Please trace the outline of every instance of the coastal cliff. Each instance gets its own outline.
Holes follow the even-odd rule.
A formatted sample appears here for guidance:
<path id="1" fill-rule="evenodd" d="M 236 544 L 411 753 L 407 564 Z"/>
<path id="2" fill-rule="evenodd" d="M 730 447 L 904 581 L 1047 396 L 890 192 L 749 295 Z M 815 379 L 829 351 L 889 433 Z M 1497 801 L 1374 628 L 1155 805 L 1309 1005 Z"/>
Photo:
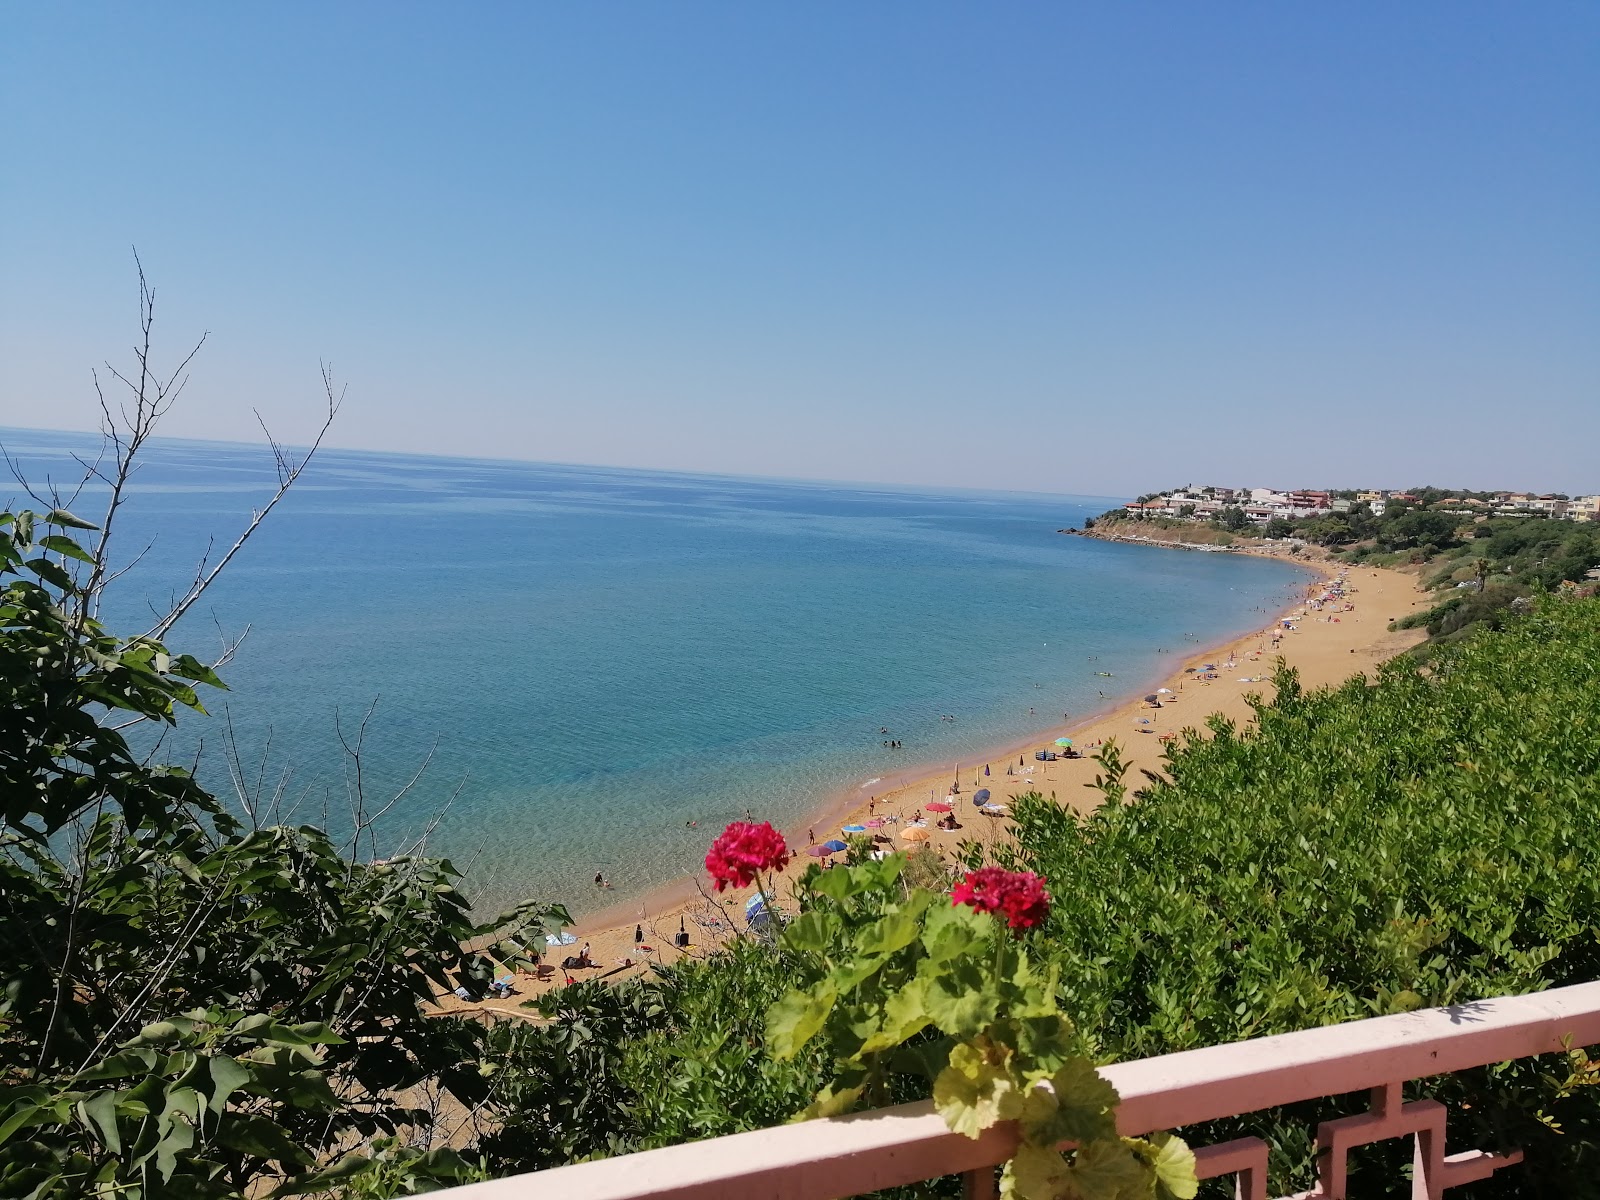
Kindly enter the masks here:
<path id="1" fill-rule="evenodd" d="M 1257 538 L 1243 539 L 1233 534 L 1206 526 L 1197 525 L 1192 528 L 1160 528 L 1165 537 L 1157 537 L 1123 531 L 1133 522 L 1100 522 L 1088 529 L 1064 528 L 1056 530 L 1060 534 L 1092 538 L 1106 541 L 1173 549 L 1270 557 L 1303 562 L 1327 561 L 1329 554 L 1317 547 L 1280 541 L 1270 541 Z"/>

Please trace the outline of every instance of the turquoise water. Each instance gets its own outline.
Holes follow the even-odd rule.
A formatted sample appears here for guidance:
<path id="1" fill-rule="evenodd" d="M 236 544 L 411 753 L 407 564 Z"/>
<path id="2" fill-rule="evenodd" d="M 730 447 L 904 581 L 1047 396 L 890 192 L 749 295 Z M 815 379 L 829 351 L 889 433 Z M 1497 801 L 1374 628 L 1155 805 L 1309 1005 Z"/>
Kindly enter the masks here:
<path id="1" fill-rule="evenodd" d="M 201 656 L 216 650 L 220 628 L 250 633 L 224 673 L 233 690 L 209 701 L 213 716 L 186 721 L 173 750 L 198 748 L 207 781 L 227 792 L 222 714 L 230 715 L 247 775 L 280 782 L 299 819 L 348 826 L 347 765 L 335 734 L 335 714 L 348 733 L 375 699 L 362 770 L 373 798 L 395 791 L 428 758 L 422 780 L 384 818 L 380 851 L 436 823 L 429 845 L 469 871 L 469 893 L 488 906 L 525 893 L 593 908 L 596 870 L 633 893 L 694 867 L 715 830 L 746 811 L 793 826 L 831 797 L 916 765 L 949 763 L 1100 706 L 1106 685 L 1125 696 L 1172 669 L 1155 648 L 1246 633 L 1292 596 L 1307 574 L 1277 561 L 1149 549 L 1057 535 L 1113 503 L 1102 498 L 853 487 L 598 468 L 326 451 L 170 641 Z M 271 463 L 262 448 L 165 440 L 151 445 L 121 537 L 124 557 L 155 541 L 105 614 L 127 633 L 189 575 L 209 536 L 224 544 L 271 487 Z M 9 430 L 2 439 L 30 478 L 65 477 L 83 436 Z M 104 499 L 89 494 L 74 507 L 91 517 Z M 879 728 L 887 726 L 906 748 L 885 750 Z"/>

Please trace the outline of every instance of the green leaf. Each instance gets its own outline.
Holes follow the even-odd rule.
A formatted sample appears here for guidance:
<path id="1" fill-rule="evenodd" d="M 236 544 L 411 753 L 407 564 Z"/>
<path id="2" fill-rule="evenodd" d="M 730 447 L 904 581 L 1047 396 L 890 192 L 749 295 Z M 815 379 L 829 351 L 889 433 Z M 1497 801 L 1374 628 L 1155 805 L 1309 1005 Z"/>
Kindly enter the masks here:
<path id="1" fill-rule="evenodd" d="M 1003 1200 L 1037 1200 L 1068 1195 L 1064 1190 L 1068 1177 L 1068 1166 L 1063 1155 L 1051 1148 L 1024 1142 L 1005 1166 L 1000 1180 L 1000 1194 Z"/>
<path id="2" fill-rule="evenodd" d="M 283 1128 L 266 1117 L 255 1114 L 234 1114 L 218 1125 L 216 1140 L 226 1147 L 255 1157 L 291 1165 L 310 1165 L 312 1158 L 291 1140 Z"/>
<path id="3" fill-rule="evenodd" d="M 91 564 L 95 561 L 92 555 L 86 551 L 71 539 L 61 535 L 49 535 L 39 540 L 38 544 L 40 548 L 58 553 L 70 558 Z"/>
<path id="4" fill-rule="evenodd" d="M 861 955 L 888 955 L 903 948 L 916 940 L 920 932 L 916 911 L 902 911 L 889 914 L 860 930 L 854 939 L 857 952 Z"/>
<path id="5" fill-rule="evenodd" d="M 1086 1058 L 1073 1058 L 1050 1078 L 1052 1104 L 1039 1103 L 1031 1094 L 1028 1110 L 1023 1116 L 1031 1139 L 1052 1144 L 1065 1141 L 1083 1143 L 1116 1136 L 1115 1109 L 1119 1099 L 1114 1087 L 1099 1074 Z"/>
<path id="6" fill-rule="evenodd" d="M 780 1061 L 793 1057 L 823 1026 L 837 999 L 837 992 L 831 979 L 823 979 L 810 991 L 791 991 L 770 1008 L 767 1017 L 767 1044 L 769 1052 Z"/>
<path id="7" fill-rule="evenodd" d="M 116 1109 L 117 1094 L 110 1090 L 97 1092 L 79 1103 L 77 1107 L 81 1120 L 95 1130 L 112 1154 L 122 1153 L 122 1144 Z"/>
<path id="8" fill-rule="evenodd" d="M 797 1122 L 842 1115 L 853 1110 L 865 1091 L 864 1085 L 836 1089 L 835 1085 L 830 1084 L 805 1108 L 790 1121 Z"/>
<path id="9" fill-rule="evenodd" d="M 951 1130 L 974 1139 L 997 1122 L 1015 1117 L 1021 1110 L 1021 1097 L 1007 1069 L 1009 1049 L 981 1037 L 971 1042 L 959 1043 L 952 1049 L 948 1065 L 933 1082 L 933 1104 Z"/>
<path id="10" fill-rule="evenodd" d="M 44 558 L 36 558 L 27 561 L 26 566 L 43 581 L 63 592 L 71 594 L 75 588 L 70 575 L 56 563 Z"/>
<path id="11" fill-rule="evenodd" d="M 1143 1160 L 1117 1138 L 1094 1141 L 1077 1147 L 1069 1168 L 1067 1186 L 1076 1190 L 1068 1194 L 1088 1200 L 1128 1200 L 1150 1196 L 1153 1188 L 1152 1172 Z"/>
<path id="12" fill-rule="evenodd" d="M 837 918 L 831 914 L 814 909 L 804 913 L 785 928 L 782 938 L 784 944 L 793 950 L 818 952 L 824 950 L 829 944 L 832 932 L 838 923 Z"/>
<path id="13" fill-rule="evenodd" d="M 853 869 L 834 869 L 822 871 L 816 878 L 813 885 L 817 891 L 837 901 L 842 901 L 861 890 L 854 876 Z"/>
<path id="14" fill-rule="evenodd" d="M 190 655 L 182 654 L 173 660 L 170 666 L 170 672 L 179 677 L 202 683 L 224 690 L 229 690 L 227 685 L 218 677 L 212 669 Z"/>
<path id="15" fill-rule="evenodd" d="M 1147 1164 L 1155 1174 L 1156 1200 L 1192 1200 L 1198 1194 L 1199 1182 L 1196 1175 L 1196 1161 L 1194 1153 L 1182 1139 L 1168 1132 L 1159 1132 L 1146 1139 L 1129 1138 L 1124 1140 Z"/>
<path id="16" fill-rule="evenodd" d="M 941 903 L 932 905 L 928 910 L 923 933 L 923 943 L 931 960 L 938 962 L 945 962 L 960 957 L 993 935 L 995 926 L 993 920 L 977 913 L 970 907 Z"/>
<path id="17" fill-rule="evenodd" d="M 863 1055 L 900 1045 L 927 1026 L 933 1020 L 927 1010 L 927 980 L 917 976 L 903 987 L 891 993 L 884 1003 L 882 1026 L 866 1040 L 857 1053 Z"/>
<path id="18" fill-rule="evenodd" d="M 970 962 L 954 963 L 941 972 L 930 966 L 932 960 L 925 960 L 918 973 L 925 981 L 924 1002 L 928 1016 L 941 1031 L 959 1039 L 970 1038 L 989 1025 L 998 1013 L 999 998 L 982 973 Z"/>
<path id="19" fill-rule="evenodd" d="M 221 1113 L 231 1095 L 250 1081 L 251 1075 L 248 1069 L 235 1059 L 225 1054 L 218 1054 L 209 1059 L 209 1070 L 213 1085 L 213 1090 L 209 1102 L 210 1111 Z"/>
<path id="20" fill-rule="evenodd" d="M 267 1194 L 271 1200 L 282 1197 L 303 1195 L 312 1192 L 329 1190 L 331 1186 L 372 1172 L 377 1165 L 372 1158 L 360 1153 L 352 1153 L 344 1156 L 328 1167 L 297 1176 Z"/>
<path id="21" fill-rule="evenodd" d="M 1026 1064 L 1028 1074 L 1043 1077 L 1052 1076 L 1072 1058 L 1073 1035 L 1074 1031 L 1071 1021 L 1060 1014 L 1030 1017 L 1015 1020 L 1018 1057 Z"/>
<path id="22" fill-rule="evenodd" d="M 49 512 L 43 519 L 45 523 L 60 527 L 88 530 L 98 530 L 98 526 L 77 517 L 68 511 L 58 508 Z"/>
<path id="23" fill-rule="evenodd" d="M 255 1040 L 272 1044 L 301 1048 L 307 1048 L 319 1045 L 333 1045 L 344 1044 L 345 1039 L 337 1035 L 325 1024 L 318 1022 L 303 1023 L 292 1026 L 284 1026 L 266 1014 L 254 1014 L 241 1019 L 229 1032 L 235 1035 L 246 1035 Z"/>

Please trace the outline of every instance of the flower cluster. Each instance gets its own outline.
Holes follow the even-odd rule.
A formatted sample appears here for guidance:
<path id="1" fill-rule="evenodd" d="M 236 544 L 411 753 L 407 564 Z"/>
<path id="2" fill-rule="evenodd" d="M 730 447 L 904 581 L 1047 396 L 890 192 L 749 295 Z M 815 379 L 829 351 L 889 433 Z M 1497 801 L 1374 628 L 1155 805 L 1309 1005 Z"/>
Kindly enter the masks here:
<path id="1" fill-rule="evenodd" d="M 965 904 L 981 912 L 1001 914 L 1011 929 L 1019 931 L 1042 924 L 1048 914 L 1050 901 L 1040 876 L 1032 872 L 1009 872 L 997 867 L 986 867 L 967 874 L 952 890 L 952 901 L 956 904 Z"/>
<path id="2" fill-rule="evenodd" d="M 712 843 L 705 860 L 705 864 L 719 892 L 730 885 L 741 887 L 749 885 L 761 870 L 782 869 L 788 862 L 790 854 L 782 836 L 767 821 L 760 824 L 735 820 Z"/>

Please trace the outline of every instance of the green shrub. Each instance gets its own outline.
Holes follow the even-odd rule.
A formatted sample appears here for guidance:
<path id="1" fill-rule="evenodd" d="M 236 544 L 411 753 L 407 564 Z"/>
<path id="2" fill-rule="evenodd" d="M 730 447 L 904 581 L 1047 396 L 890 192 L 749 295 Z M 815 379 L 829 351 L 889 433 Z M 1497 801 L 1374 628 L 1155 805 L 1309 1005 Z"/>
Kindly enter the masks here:
<path id="1" fill-rule="evenodd" d="M 1277 700 L 1257 707 L 1258 726 L 1244 731 L 1218 719 L 1208 740 L 1191 734 L 1171 754 L 1166 774 L 1131 802 L 1120 802 L 1115 770 L 1104 779 L 1110 802 L 1085 821 L 1035 795 L 1017 801 L 1018 847 L 1002 859 L 1045 873 L 1055 895 L 1048 940 L 1062 973 L 1063 1005 L 1102 1060 L 1147 1056 L 1345 1020 L 1588 981 L 1600 976 L 1600 885 L 1591 860 L 1600 836 L 1600 602 L 1545 599 L 1533 613 L 1440 650 L 1426 675 L 1403 661 L 1384 669 L 1375 687 L 1358 678 L 1342 687 L 1304 694 L 1291 673 L 1280 674 Z M 1473 1194 L 1592 1195 L 1595 1189 L 1600 1088 L 1568 1094 L 1566 1064 L 1545 1062 L 1468 1073 L 1412 1088 L 1453 1105 L 1452 1129 L 1486 1147 L 1525 1146 L 1528 1164 Z M 1335 1106 L 1313 1104 L 1185 1134 L 1192 1143 L 1315 1120 Z M 1307 1145 L 1284 1141 L 1272 1194 L 1308 1185 Z"/>

